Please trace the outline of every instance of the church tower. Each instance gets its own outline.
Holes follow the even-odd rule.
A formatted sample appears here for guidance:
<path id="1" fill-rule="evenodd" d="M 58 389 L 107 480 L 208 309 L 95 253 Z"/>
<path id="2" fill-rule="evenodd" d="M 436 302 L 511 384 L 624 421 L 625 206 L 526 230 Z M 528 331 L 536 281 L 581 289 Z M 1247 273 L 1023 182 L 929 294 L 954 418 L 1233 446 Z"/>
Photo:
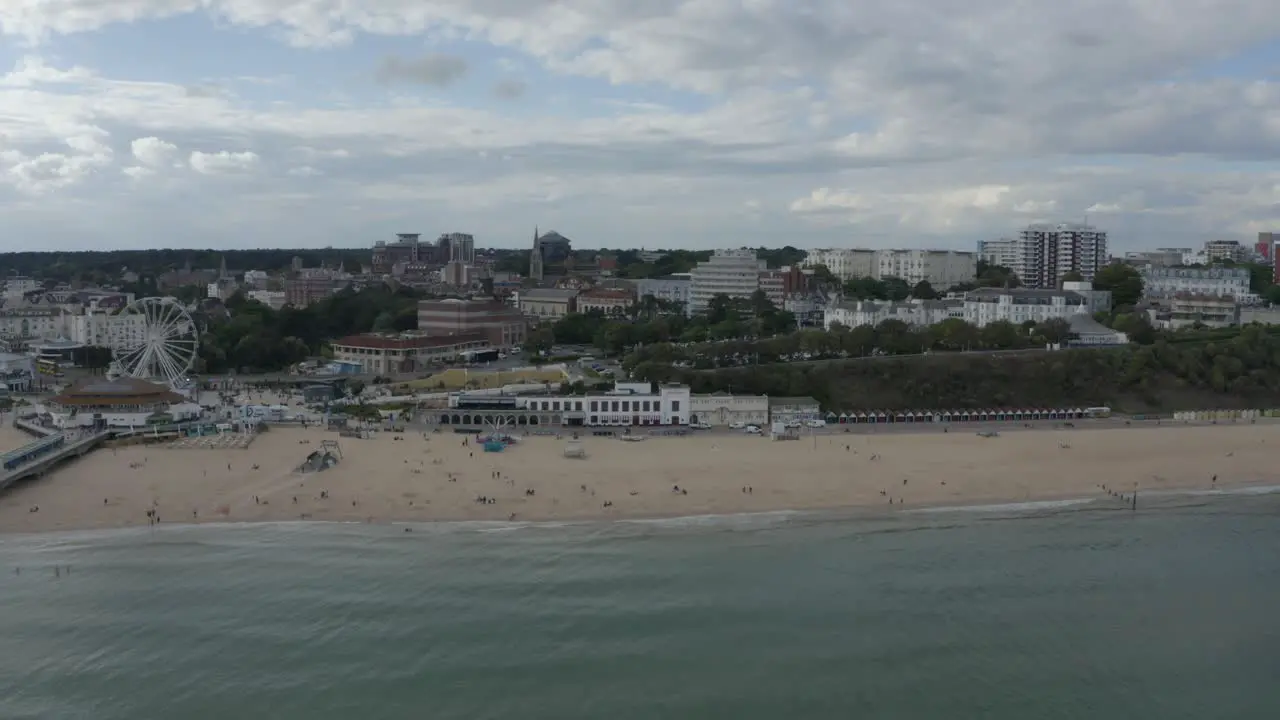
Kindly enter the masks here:
<path id="1" fill-rule="evenodd" d="M 530 256 L 530 263 L 529 276 L 536 282 L 540 282 L 544 279 L 543 254 L 539 239 L 538 230 L 536 226 L 535 227 L 532 250 Z"/>

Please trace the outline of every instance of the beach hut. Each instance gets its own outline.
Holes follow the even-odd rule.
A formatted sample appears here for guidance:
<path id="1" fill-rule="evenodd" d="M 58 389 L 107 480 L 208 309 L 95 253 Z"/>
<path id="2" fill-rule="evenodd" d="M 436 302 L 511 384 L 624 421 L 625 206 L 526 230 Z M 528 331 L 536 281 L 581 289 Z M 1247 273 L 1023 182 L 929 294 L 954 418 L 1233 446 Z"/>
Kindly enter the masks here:
<path id="1" fill-rule="evenodd" d="M 837 414 L 833 412 L 828 412 L 825 417 L 825 419 L 828 424 L 832 424 L 839 421 L 839 418 L 844 416 L 843 415 L 837 416 Z"/>
<path id="2" fill-rule="evenodd" d="M 894 415 L 893 421 L 899 423 L 908 422 L 907 414 L 899 412 Z"/>
<path id="3" fill-rule="evenodd" d="M 853 417 L 853 421 L 857 424 L 865 424 L 867 421 L 867 416 L 866 412 L 860 412 L 855 416 Z"/>
<path id="4" fill-rule="evenodd" d="M 877 423 L 885 423 L 889 422 L 889 415 L 884 411 L 880 411 L 876 413 L 876 419 Z"/>
<path id="5" fill-rule="evenodd" d="M 953 418 L 951 411 L 943 411 L 941 414 L 942 422 L 952 422 Z"/>

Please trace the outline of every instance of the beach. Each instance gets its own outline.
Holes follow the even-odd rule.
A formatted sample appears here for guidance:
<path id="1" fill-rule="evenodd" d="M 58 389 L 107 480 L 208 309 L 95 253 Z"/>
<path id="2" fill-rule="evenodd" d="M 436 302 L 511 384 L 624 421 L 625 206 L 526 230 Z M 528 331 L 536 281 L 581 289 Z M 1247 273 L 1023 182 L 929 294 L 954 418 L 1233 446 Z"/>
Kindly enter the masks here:
<path id="1" fill-rule="evenodd" d="M 346 438 L 326 429 L 273 427 L 244 449 L 174 449 L 156 445 L 98 449 L 42 478 L 22 482 L 0 497 L 0 532 L 24 532 L 140 526 L 159 523 L 294 521 L 408 522 L 445 520 L 528 521 L 660 517 L 851 508 L 880 508 L 887 512 L 929 507 L 1107 497 L 1128 505 L 1132 493 L 1170 490 L 1223 488 L 1280 481 L 1275 465 L 1277 425 L 1276 424 L 1008 431 L 988 439 L 965 427 L 942 431 L 828 434 L 787 441 L 735 434 L 694 435 L 629 442 L 603 437 L 583 437 L 586 459 L 563 457 L 568 437 L 531 436 L 500 453 L 484 452 L 473 437 L 448 433 L 378 432 L 367 438 Z M 336 468 L 303 474 L 296 468 L 325 440 L 336 441 L 342 456 Z M 3 438 L 11 448 L 31 439 L 8 427 Z M 1101 485 L 1127 497 L 1109 497 Z"/>

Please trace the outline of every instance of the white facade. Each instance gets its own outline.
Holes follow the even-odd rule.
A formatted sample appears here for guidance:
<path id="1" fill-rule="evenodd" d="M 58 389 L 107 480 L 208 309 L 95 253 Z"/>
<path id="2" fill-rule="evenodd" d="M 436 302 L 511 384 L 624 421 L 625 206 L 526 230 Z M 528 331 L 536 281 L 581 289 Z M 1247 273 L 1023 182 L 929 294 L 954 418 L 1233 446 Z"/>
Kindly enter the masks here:
<path id="1" fill-rule="evenodd" d="M 1202 267 L 1184 268 L 1160 268 L 1147 266 L 1140 270 L 1144 285 L 1143 297 L 1152 300 L 1166 300 L 1180 294 L 1190 294 L 1220 298 L 1231 297 L 1244 304 L 1255 304 L 1260 298 L 1250 290 L 1250 272 L 1245 268 Z"/>
<path id="2" fill-rule="evenodd" d="M 628 426 L 688 425 L 692 406 L 690 390 L 686 385 L 661 385 L 655 393 L 650 383 L 636 383 L 618 382 L 610 393 L 580 396 L 522 397 L 517 399 L 517 407 L 531 411 L 568 412 L 580 415 L 584 425 L 593 427 Z"/>
<path id="3" fill-rule="evenodd" d="M 3 296 L 8 300 L 14 300 L 21 299 L 26 293 L 41 289 L 42 285 L 39 281 L 33 278 L 22 276 L 11 276 L 5 280 Z"/>
<path id="4" fill-rule="evenodd" d="M 857 301 L 836 304 L 827 308 L 823 318 L 824 327 L 829 330 L 836 323 L 849 328 L 863 326 L 876 326 L 887 320 L 897 320 L 913 326 L 926 326 L 938 323 L 951 318 L 964 318 L 964 303 L 952 301 L 928 301 L 918 300 L 904 303 L 892 303 L 873 301 Z"/>
<path id="5" fill-rule="evenodd" d="M 692 395 L 690 423 L 706 423 L 718 428 L 732 423 L 754 424 L 763 428 L 769 421 L 769 398 L 765 396 L 736 396 L 725 394 Z"/>
<path id="6" fill-rule="evenodd" d="M 138 346 L 145 342 L 146 326 L 146 316 L 140 313 L 118 314 L 99 312 L 87 312 L 81 315 L 69 316 L 70 325 L 68 338 L 78 343 L 103 347 Z"/>
<path id="7" fill-rule="evenodd" d="M 732 298 L 749 298 L 759 287 L 759 272 L 765 268 L 765 262 L 757 258 L 755 250 L 743 248 L 735 250 L 717 250 L 707 262 L 699 263 L 691 273 L 692 282 L 690 290 L 689 309 L 691 313 L 705 312 L 713 296 L 722 294 Z"/>
<path id="8" fill-rule="evenodd" d="M 267 287 L 269 276 L 266 271 L 256 270 L 249 270 L 244 273 L 243 278 L 244 284 L 251 288 L 262 290 Z"/>
<path id="9" fill-rule="evenodd" d="M 1069 320 L 1071 315 L 1083 309 L 1088 312 L 1088 300 L 1075 292 L 1052 290 L 1018 289 L 997 289 L 993 288 L 974 291 L 966 294 L 963 313 L 965 321 L 979 327 L 998 321 L 1005 321 L 1018 325 L 1028 321 L 1040 323 L 1052 319 Z"/>
<path id="10" fill-rule="evenodd" d="M 1021 244 L 1018 239 L 1005 237 L 992 240 L 979 241 L 978 252 L 979 259 L 990 265 L 1011 268 L 1019 262 Z"/>
<path id="11" fill-rule="evenodd" d="M 19 337 L 30 337 L 48 339 L 67 336 L 68 332 L 68 316 L 58 308 L 31 306 L 17 306 L 0 309 L 0 335 Z"/>
<path id="12" fill-rule="evenodd" d="M 280 310 L 286 303 L 286 295 L 284 291 L 257 290 L 252 290 L 247 293 L 247 298 L 258 302 L 269 307 L 274 310 Z"/>
<path id="13" fill-rule="evenodd" d="M 835 249 L 821 249 L 810 251 L 800 266 L 810 268 L 820 265 L 825 266 L 832 274 L 843 282 L 851 279 L 874 276 L 877 267 L 876 250 L 851 248 L 851 249 L 839 248 Z"/>
<path id="14" fill-rule="evenodd" d="M 673 276 L 666 278 L 645 279 L 635 282 L 635 289 L 638 297 L 651 296 L 658 300 L 674 303 L 680 303 L 687 309 L 689 305 L 692 287 L 692 279 L 687 274 L 682 277 Z"/>
<path id="15" fill-rule="evenodd" d="M 882 279 L 893 277 L 899 278 L 913 286 L 923 281 L 938 289 L 945 289 L 957 284 L 973 280 L 977 269 L 977 253 L 941 250 L 877 250 L 875 278 Z"/>

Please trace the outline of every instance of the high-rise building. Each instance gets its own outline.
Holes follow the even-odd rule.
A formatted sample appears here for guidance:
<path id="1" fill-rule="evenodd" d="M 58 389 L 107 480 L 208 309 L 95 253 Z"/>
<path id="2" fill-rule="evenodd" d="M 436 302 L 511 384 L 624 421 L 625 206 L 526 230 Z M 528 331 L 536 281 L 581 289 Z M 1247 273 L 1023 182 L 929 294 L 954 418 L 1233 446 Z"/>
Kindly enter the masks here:
<path id="1" fill-rule="evenodd" d="M 1277 252 L 1276 244 L 1280 239 L 1280 233 L 1266 232 L 1259 232 L 1258 237 L 1257 246 L 1258 252 L 1265 262 L 1273 267 L 1273 281 L 1280 278 L 1280 253 Z"/>
<path id="2" fill-rule="evenodd" d="M 437 242 L 438 247 L 447 248 L 446 261 L 452 263 L 473 264 L 475 260 L 475 243 L 472 235 L 461 233 L 450 233 L 441 235 Z"/>
<path id="3" fill-rule="evenodd" d="M 716 250 L 708 261 L 700 263 L 692 269 L 689 308 L 690 314 L 705 312 L 714 296 L 722 294 L 732 298 L 749 298 L 759 287 L 759 273 L 766 268 L 765 262 L 758 259 L 755 250 L 745 248 L 733 250 Z"/>
<path id="4" fill-rule="evenodd" d="M 1106 232 L 1090 225 L 1068 223 L 1059 225 L 1034 224 L 1021 231 L 1011 248 L 1004 248 L 1006 267 L 1010 268 L 1024 285 L 1031 288 L 1057 289 L 1068 273 L 1079 273 L 1083 280 L 1092 282 L 1098 270 L 1109 262 Z"/>

